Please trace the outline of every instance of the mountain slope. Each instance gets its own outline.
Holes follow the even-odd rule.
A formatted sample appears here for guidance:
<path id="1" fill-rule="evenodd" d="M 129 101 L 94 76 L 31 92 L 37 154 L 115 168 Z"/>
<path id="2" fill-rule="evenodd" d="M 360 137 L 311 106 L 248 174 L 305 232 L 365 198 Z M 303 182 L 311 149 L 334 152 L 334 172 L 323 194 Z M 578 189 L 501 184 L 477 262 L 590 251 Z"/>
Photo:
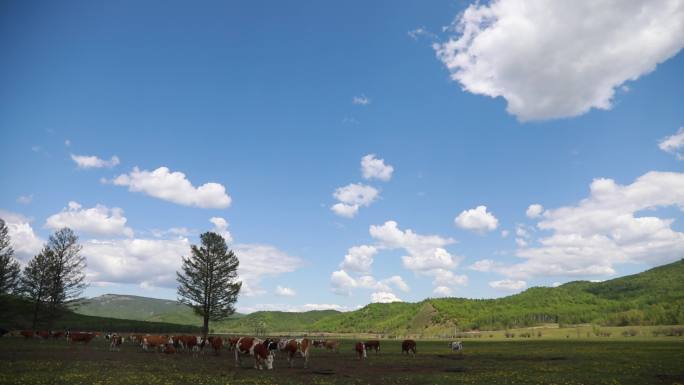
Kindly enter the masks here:
<path id="1" fill-rule="evenodd" d="M 661 325 L 684 324 L 684 259 L 637 274 L 602 282 L 575 281 L 556 287 L 533 287 L 521 293 L 502 298 L 482 300 L 458 298 L 427 299 L 417 303 L 374 303 L 352 312 L 314 311 L 300 313 L 265 311 L 241 315 L 211 325 L 216 332 L 254 333 L 257 327 L 269 332 L 337 332 L 405 334 L 437 334 L 452 330 L 497 329 L 531 326 L 546 323 L 574 324 L 591 323 L 606 325 Z M 182 324 L 199 325 L 199 319 L 186 307 L 172 301 L 130 296 L 107 295 L 90 300 L 90 304 L 78 309 L 78 313 L 118 318 L 159 321 Z"/>

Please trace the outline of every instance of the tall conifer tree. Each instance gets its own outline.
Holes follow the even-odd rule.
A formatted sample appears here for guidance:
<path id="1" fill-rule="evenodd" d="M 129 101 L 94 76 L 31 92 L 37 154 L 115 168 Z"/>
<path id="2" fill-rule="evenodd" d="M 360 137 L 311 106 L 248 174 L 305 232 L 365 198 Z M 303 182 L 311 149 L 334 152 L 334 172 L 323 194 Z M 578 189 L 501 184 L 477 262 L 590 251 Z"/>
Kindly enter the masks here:
<path id="1" fill-rule="evenodd" d="M 239 265 L 239 261 L 233 251 L 229 250 L 223 237 L 213 232 L 206 232 L 200 236 L 201 246 L 191 245 L 191 257 L 183 258 L 181 271 L 177 272 L 178 290 L 178 301 L 192 307 L 193 311 L 203 318 L 203 333 L 205 337 L 209 330 L 209 322 L 222 320 L 232 315 L 235 311 L 234 305 L 237 300 L 242 283 L 237 280 L 237 269 Z"/>

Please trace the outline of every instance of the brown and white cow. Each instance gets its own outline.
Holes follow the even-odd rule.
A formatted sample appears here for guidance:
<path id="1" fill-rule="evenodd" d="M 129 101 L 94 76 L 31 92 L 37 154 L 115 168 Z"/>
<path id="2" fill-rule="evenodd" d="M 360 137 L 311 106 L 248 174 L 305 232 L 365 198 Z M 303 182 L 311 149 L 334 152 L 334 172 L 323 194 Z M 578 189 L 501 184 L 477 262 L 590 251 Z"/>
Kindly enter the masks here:
<path id="1" fill-rule="evenodd" d="M 220 355 L 220 352 L 223 346 L 224 342 L 222 338 L 218 336 L 209 336 L 207 339 L 208 344 L 211 346 L 214 351 L 215 355 Z"/>
<path id="2" fill-rule="evenodd" d="M 90 332 L 67 332 L 67 340 L 69 343 L 76 342 L 76 343 L 81 342 L 85 344 L 88 344 L 94 337 L 95 339 L 95 334 Z"/>
<path id="3" fill-rule="evenodd" d="M 40 331 L 37 331 L 36 334 L 39 337 L 43 339 L 47 339 L 49 338 L 51 334 L 50 331 L 44 330 Z"/>
<path id="4" fill-rule="evenodd" d="M 337 353 L 338 351 L 339 353 L 339 348 L 340 342 L 337 340 L 326 340 L 324 343 L 324 347 L 328 350 L 330 350 Z"/>
<path id="5" fill-rule="evenodd" d="M 238 340 L 239 342 L 240 337 L 229 337 L 227 342 L 228 346 L 228 350 L 231 351 L 235 350 Z"/>
<path id="6" fill-rule="evenodd" d="M 294 358 L 298 352 L 304 359 L 304 368 L 308 367 L 309 352 L 312 345 L 312 341 L 306 338 L 301 339 L 295 339 L 287 340 L 282 349 L 279 350 L 286 352 L 287 356 L 290 367 L 293 367 L 294 363 Z"/>
<path id="7" fill-rule="evenodd" d="M 366 350 L 375 350 L 376 354 L 377 354 L 380 348 L 380 341 L 378 340 L 369 340 L 364 343 Z"/>
<path id="8" fill-rule="evenodd" d="M 202 344 L 202 337 L 198 336 L 190 335 L 183 335 L 179 337 L 181 344 L 182 348 L 190 350 L 197 353 L 200 349 Z"/>
<path id="9" fill-rule="evenodd" d="M 416 352 L 416 342 L 413 340 L 409 339 L 402 341 L 402 354 L 406 353 L 407 355 L 410 354 L 415 356 Z"/>
<path id="10" fill-rule="evenodd" d="M 241 365 L 241 355 L 250 355 L 254 357 L 255 361 L 254 367 L 257 369 L 262 370 L 264 365 L 269 370 L 273 370 L 273 362 L 274 356 L 263 343 L 261 339 L 250 337 L 243 337 L 238 339 L 235 346 L 235 366 L 238 367 Z"/>
<path id="11" fill-rule="evenodd" d="M 65 334 L 65 332 L 61 331 L 57 331 L 59 332 L 54 332 L 53 331 L 52 336 L 54 339 L 58 339 L 64 336 Z"/>
<path id="12" fill-rule="evenodd" d="M 358 358 L 359 359 L 366 358 L 367 356 L 365 343 L 361 342 L 359 342 L 355 344 L 354 349 L 357 354 Z"/>
<path id="13" fill-rule="evenodd" d="M 167 354 L 175 354 L 177 350 L 176 349 L 173 344 L 174 343 L 169 343 L 165 345 L 164 349 L 164 353 Z"/>
<path id="14" fill-rule="evenodd" d="M 24 337 L 26 339 L 33 338 L 35 334 L 36 333 L 32 330 L 22 330 L 20 333 L 20 335 Z"/>
<path id="15" fill-rule="evenodd" d="M 111 335 L 110 335 L 109 339 L 110 341 L 110 345 L 109 350 L 112 351 L 120 351 L 120 347 L 123 342 L 123 336 L 122 336 L 115 333 Z"/>
<path id="16" fill-rule="evenodd" d="M 155 350 L 159 348 L 163 351 L 167 344 L 173 344 L 173 341 L 167 336 L 153 335 L 148 336 L 144 336 L 142 343 L 142 350 L 148 350 L 151 348 Z"/>

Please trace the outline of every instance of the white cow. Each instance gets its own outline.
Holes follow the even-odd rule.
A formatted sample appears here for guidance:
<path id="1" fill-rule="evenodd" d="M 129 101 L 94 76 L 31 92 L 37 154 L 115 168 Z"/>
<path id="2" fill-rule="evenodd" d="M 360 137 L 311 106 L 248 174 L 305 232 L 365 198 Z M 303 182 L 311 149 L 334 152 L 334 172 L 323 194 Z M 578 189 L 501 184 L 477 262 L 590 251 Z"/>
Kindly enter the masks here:
<path id="1" fill-rule="evenodd" d="M 449 345 L 452 351 L 462 351 L 463 349 L 463 347 L 461 341 L 453 341 L 455 342 L 451 342 L 450 345 Z"/>

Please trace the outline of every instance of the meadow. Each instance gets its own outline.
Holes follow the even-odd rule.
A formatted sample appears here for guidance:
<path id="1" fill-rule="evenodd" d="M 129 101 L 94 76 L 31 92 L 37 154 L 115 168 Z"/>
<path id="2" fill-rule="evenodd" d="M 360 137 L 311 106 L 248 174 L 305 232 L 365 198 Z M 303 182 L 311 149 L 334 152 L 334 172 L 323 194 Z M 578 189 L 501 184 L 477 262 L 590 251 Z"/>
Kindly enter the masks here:
<path id="1" fill-rule="evenodd" d="M 549 334 L 532 338 L 507 338 L 498 336 L 464 339 L 464 353 L 451 352 L 446 341 L 418 341 L 418 354 L 414 357 L 401 355 L 400 340 L 382 340 L 380 354 L 369 352 L 367 359 L 359 361 L 352 350 L 354 340 L 343 340 L 339 354 L 312 348 L 309 368 L 304 370 L 302 358 L 296 359 L 295 368 L 289 368 L 284 357 L 276 358 L 274 371 L 259 371 L 253 368 L 253 359 L 245 357 L 240 368 L 234 368 L 234 354 L 224 350 L 218 357 L 209 351 L 195 356 L 188 353 L 170 355 L 144 351 L 127 342 L 119 352 L 110 352 L 104 339 L 93 340 L 89 345 L 69 345 L 63 340 L 25 340 L 20 337 L 5 337 L 0 339 L 0 384 L 272 384 L 684 384 L 684 337 L 654 337 L 647 331 L 635 337 L 613 336 L 600 338 L 563 334 Z"/>

